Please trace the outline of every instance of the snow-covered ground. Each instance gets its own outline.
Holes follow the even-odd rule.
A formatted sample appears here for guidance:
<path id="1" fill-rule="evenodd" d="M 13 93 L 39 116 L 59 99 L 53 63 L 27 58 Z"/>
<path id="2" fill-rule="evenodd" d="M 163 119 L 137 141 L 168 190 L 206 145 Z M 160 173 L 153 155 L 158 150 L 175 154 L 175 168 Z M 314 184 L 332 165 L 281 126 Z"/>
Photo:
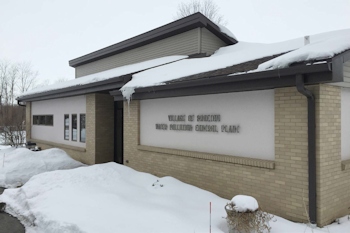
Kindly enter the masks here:
<path id="1" fill-rule="evenodd" d="M 229 201 L 209 192 L 181 182 L 171 177 L 159 178 L 150 174 L 138 172 L 128 167 L 114 163 L 102 164 L 83 167 L 70 170 L 59 170 L 40 174 L 33 177 L 22 188 L 8 189 L 0 196 L 0 202 L 7 202 L 6 211 L 20 219 L 25 226 L 27 233 L 49 233 L 53 232 L 78 233 L 114 232 L 133 233 L 137 232 L 148 233 L 193 233 L 210 232 L 210 225 L 212 233 L 229 233 L 225 218 L 226 214 L 224 207 Z M 295 233 L 309 232 L 320 233 L 324 232 L 337 233 L 348 233 L 350 228 L 350 221 L 345 217 L 340 220 L 340 224 L 333 224 L 321 229 L 312 229 L 306 225 L 294 223 L 278 217 L 274 217 L 270 224 L 272 228 L 271 233 Z M 211 202 L 212 207 L 210 224 L 209 206 Z"/>
<path id="2" fill-rule="evenodd" d="M 12 147 L 7 145 L 1 145 L 0 143 L 0 154 L 2 151 L 1 150 L 9 149 Z"/>
<path id="3" fill-rule="evenodd" d="M 45 172 L 50 171 L 61 169 L 69 169 L 83 166 L 85 165 L 73 159 L 62 150 L 58 149 L 51 149 L 35 152 L 29 150 L 25 148 L 16 148 L 8 146 L 0 146 L 0 187 L 11 188 L 20 186 L 27 182 L 32 176 Z"/>

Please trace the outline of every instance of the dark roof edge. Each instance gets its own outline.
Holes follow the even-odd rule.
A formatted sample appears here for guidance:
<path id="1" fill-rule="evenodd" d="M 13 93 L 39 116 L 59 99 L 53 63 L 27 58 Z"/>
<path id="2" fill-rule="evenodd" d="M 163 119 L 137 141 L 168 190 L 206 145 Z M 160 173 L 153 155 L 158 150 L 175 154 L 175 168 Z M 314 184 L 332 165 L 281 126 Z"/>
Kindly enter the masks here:
<path id="1" fill-rule="evenodd" d="M 192 95 L 200 95 L 222 93 L 241 91 L 249 91 L 291 86 L 295 86 L 295 78 L 296 74 L 305 74 L 305 84 L 310 85 L 310 84 L 334 82 L 331 68 L 329 63 L 325 63 L 323 64 L 296 66 L 277 70 L 262 71 L 264 72 L 248 73 L 231 76 L 224 75 L 224 76 L 211 77 L 186 81 L 171 83 L 164 85 L 140 88 L 136 89 L 131 99 L 135 100 L 161 98 L 185 96 Z M 114 90 L 109 93 L 114 96 L 115 101 L 123 100 L 120 90 Z"/>
<path id="2" fill-rule="evenodd" d="M 332 58 L 332 68 L 334 79 L 338 81 L 338 82 L 342 82 L 343 80 L 343 64 L 348 61 L 350 61 L 350 49 L 349 49 L 337 55 Z"/>
<path id="3" fill-rule="evenodd" d="M 162 26 L 152 30 L 131 38 L 96 51 L 77 58 L 73 59 L 68 62 L 71 67 L 76 67 L 85 64 L 107 57 L 132 49 L 170 37 L 187 31 L 195 28 L 202 27 L 206 28 L 223 41 L 229 45 L 237 43 L 235 39 L 230 37 L 222 32 L 218 26 L 203 15 L 199 12 L 194 14 Z"/>
<path id="4" fill-rule="evenodd" d="M 72 86 L 64 88 L 54 90 L 50 90 L 46 92 L 37 93 L 29 95 L 21 96 L 16 99 L 21 102 L 36 101 L 51 99 L 67 97 L 81 95 L 98 92 L 121 88 L 123 85 L 131 80 L 131 74 L 122 76 L 105 80 L 99 82 L 82 85 Z"/>

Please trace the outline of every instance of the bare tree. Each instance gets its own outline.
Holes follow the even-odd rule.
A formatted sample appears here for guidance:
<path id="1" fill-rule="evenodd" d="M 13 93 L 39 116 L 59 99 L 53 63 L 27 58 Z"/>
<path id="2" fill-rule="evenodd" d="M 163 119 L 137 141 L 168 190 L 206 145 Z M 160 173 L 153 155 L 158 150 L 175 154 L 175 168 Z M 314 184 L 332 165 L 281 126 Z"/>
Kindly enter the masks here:
<path id="1" fill-rule="evenodd" d="M 6 103 L 7 89 L 7 85 L 8 71 L 10 66 L 10 62 L 6 60 L 2 60 L 1 62 L 0 60 L 0 108 L 5 101 Z"/>
<path id="2" fill-rule="evenodd" d="M 18 64 L 18 83 L 17 85 L 20 93 L 26 92 L 35 86 L 36 79 L 38 75 L 38 73 L 37 71 L 33 71 L 31 64 L 28 62 L 23 62 Z"/>
<path id="3" fill-rule="evenodd" d="M 177 12 L 175 19 L 179 19 L 193 14 L 199 12 L 206 16 L 208 18 L 216 24 L 225 25 L 228 23 L 224 20 L 224 16 L 219 14 L 219 8 L 217 4 L 216 4 L 211 0 L 206 0 L 202 1 L 198 0 L 192 0 L 189 2 L 185 3 L 183 2 L 178 5 Z"/>
<path id="4" fill-rule="evenodd" d="M 7 104 L 14 106 L 15 96 L 15 87 L 18 77 L 18 67 L 16 64 L 12 64 L 14 65 L 11 65 L 8 75 L 7 81 L 8 91 L 8 100 Z"/>
<path id="5" fill-rule="evenodd" d="M 1 60 L 0 63 L 0 139 L 4 140 L 3 144 L 4 143 L 16 146 L 20 144 L 24 143 L 25 137 L 25 108 L 15 105 L 15 96 L 29 90 L 34 86 L 38 72 L 34 72 L 29 62 L 17 63 L 12 63 L 5 60 Z"/>

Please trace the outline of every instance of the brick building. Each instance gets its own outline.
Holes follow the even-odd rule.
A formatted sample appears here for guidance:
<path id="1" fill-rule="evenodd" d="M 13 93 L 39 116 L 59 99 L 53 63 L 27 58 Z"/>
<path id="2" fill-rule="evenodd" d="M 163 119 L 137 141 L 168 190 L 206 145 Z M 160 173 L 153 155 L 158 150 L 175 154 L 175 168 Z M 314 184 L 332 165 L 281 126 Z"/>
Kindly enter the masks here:
<path id="1" fill-rule="evenodd" d="M 350 138 L 350 42 L 340 43 L 349 39 L 349 29 L 322 35 L 298 40 L 272 45 L 263 45 L 240 42 L 223 28 L 216 25 L 198 13 L 153 30 L 70 61 L 76 72 L 76 79 L 63 84 L 29 92 L 18 98 L 19 103 L 26 106 L 27 140 L 35 142 L 43 148 L 57 147 L 63 149 L 74 158 L 88 164 L 115 161 L 139 170 L 161 176 L 171 176 L 228 198 L 238 194 L 252 195 L 257 199 L 264 210 L 294 221 L 307 221 L 307 213 L 312 221 L 322 226 L 350 212 L 350 147 L 347 142 Z M 132 100 L 127 102 L 119 89 L 128 85 L 132 88 Z M 322 54 L 317 49 L 323 42 L 337 44 L 338 48 L 323 46 Z M 149 80 L 147 85 L 129 85 L 137 79 Z M 155 76 L 172 78 L 151 82 Z"/>

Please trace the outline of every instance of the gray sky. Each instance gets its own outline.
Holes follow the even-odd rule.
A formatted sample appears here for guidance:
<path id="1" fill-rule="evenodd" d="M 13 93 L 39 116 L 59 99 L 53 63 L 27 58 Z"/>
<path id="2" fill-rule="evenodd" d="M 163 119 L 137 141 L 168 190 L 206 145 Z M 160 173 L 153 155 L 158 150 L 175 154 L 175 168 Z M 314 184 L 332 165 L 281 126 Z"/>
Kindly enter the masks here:
<path id="1" fill-rule="evenodd" d="M 74 79 L 74 69 L 68 66 L 68 61 L 75 58 L 105 47 L 171 22 L 176 14 L 176 9 L 179 3 L 187 0 L 131 0 L 127 1 L 111 0 L 0 0 L 0 60 L 5 59 L 13 62 L 30 61 L 34 70 L 39 71 L 39 82 L 45 80 L 70 79 Z M 217 4 L 228 23 L 226 27 L 230 29 L 240 41 L 259 42 L 265 43 L 281 41 L 328 31 L 350 28 L 350 0 L 212 0 Z"/>

